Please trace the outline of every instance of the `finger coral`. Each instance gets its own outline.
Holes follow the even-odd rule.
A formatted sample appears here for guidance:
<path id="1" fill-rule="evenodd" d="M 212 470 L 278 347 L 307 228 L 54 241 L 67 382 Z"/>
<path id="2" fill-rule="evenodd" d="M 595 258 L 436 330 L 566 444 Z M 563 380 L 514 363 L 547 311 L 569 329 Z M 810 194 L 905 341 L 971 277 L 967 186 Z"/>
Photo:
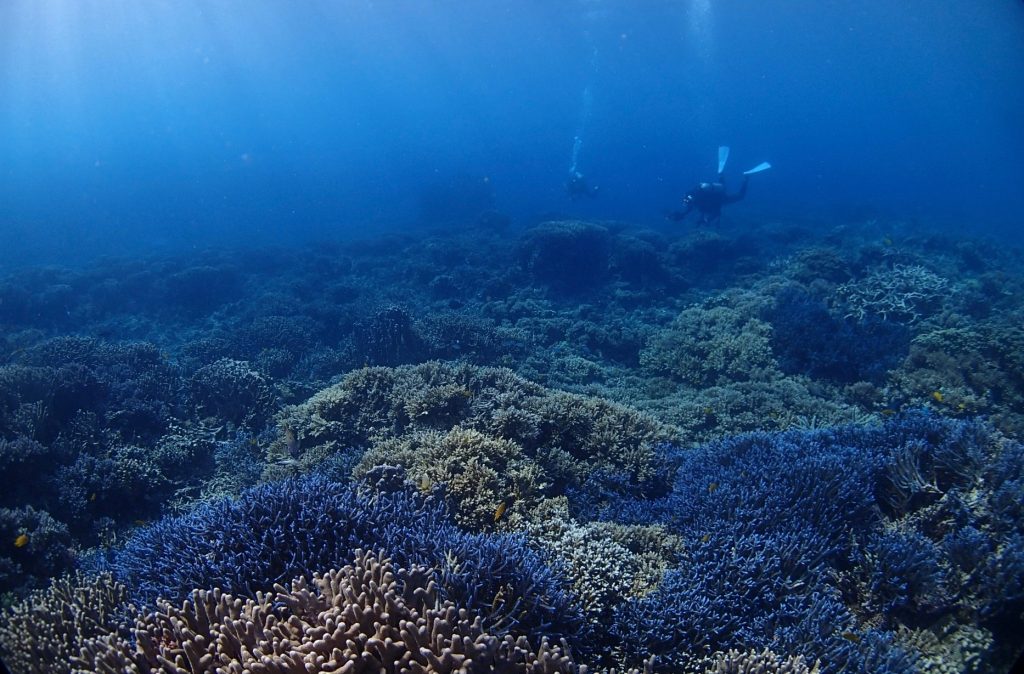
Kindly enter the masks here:
<path id="1" fill-rule="evenodd" d="M 65 674 L 70 671 L 72 658 L 80 653 L 81 647 L 88 639 L 101 638 L 117 633 L 127 620 L 126 616 L 134 611 L 127 602 L 127 589 L 108 574 L 89 577 L 80 574 L 56 579 L 47 589 L 37 591 L 6 610 L 0 621 L 0 653 L 9 667 L 18 674 Z"/>
<path id="2" fill-rule="evenodd" d="M 509 673 L 540 674 L 578 671 L 570 657 L 561 647 L 542 640 L 535 649 L 525 637 L 497 636 L 486 632 L 481 618 L 442 599 L 428 569 L 421 567 L 399 568 L 381 555 L 357 551 L 353 563 L 341 569 L 293 581 L 289 590 L 278 584 L 272 592 L 245 599 L 217 590 L 196 590 L 180 607 L 163 601 L 156 612 L 139 617 L 131 640 L 114 635 L 88 641 L 74 664 L 82 671 L 116 674 L 123 672 L 191 672 L 195 674 L 222 672 L 262 674 L 335 672 L 412 674 L 497 671 Z"/>

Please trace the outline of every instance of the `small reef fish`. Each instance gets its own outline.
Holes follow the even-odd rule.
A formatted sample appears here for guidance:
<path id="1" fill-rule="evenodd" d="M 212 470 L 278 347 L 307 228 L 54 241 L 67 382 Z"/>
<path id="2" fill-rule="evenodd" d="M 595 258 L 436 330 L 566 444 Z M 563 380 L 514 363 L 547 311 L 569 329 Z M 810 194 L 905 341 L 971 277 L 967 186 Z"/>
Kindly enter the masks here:
<path id="1" fill-rule="evenodd" d="M 502 518 L 505 514 L 509 506 L 509 500 L 505 499 L 498 505 L 494 513 L 494 523 L 498 523 Z"/>
<path id="2" fill-rule="evenodd" d="M 839 635 L 844 639 L 850 642 L 855 644 L 859 644 L 862 640 L 860 636 L 855 633 L 848 631 L 844 631 Z"/>
<path id="3" fill-rule="evenodd" d="M 711 537 L 710 531 L 709 533 L 705 533 L 701 538 L 701 543 L 705 544 L 709 542 Z"/>
<path id="4" fill-rule="evenodd" d="M 429 492 L 433 485 L 433 483 L 430 477 L 424 474 L 419 480 L 418 487 L 421 492 Z"/>
<path id="5" fill-rule="evenodd" d="M 293 458 L 298 457 L 299 453 L 299 441 L 295 430 L 287 426 L 284 431 L 284 436 L 286 451 Z"/>
<path id="6" fill-rule="evenodd" d="M 14 541 L 14 546 L 17 548 L 21 548 L 26 546 L 29 542 L 29 537 L 26 533 L 21 533 Z"/>
<path id="7" fill-rule="evenodd" d="M 707 490 L 709 494 L 713 493 L 718 489 L 719 485 L 717 482 L 713 482 L 708 485 L 708 486 Z"/>
<path id="8" fill-rule="evenodd" d="M 936 390 L 931 393 L 931 396 L 936 402 L 941 403 L 944 401 L 944 396 L 942 392 L 938 390 Z"/>

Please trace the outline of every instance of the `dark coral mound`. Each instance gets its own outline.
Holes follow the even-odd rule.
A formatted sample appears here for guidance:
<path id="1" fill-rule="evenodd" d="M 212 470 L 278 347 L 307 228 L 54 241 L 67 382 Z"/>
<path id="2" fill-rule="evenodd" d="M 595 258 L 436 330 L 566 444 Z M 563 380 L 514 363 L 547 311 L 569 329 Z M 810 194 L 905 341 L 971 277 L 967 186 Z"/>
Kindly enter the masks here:
<path id="1" fill-rule="evenodd" d="M 591 289 L 601 286 L 609 272 L 611 238 L 607 228 L 592 223 L 577 221 L 556 221 L 543 224 L 526 232 L 517 254 L 521 265 L 535 280 L 561 290 L 571 292 Z"/>

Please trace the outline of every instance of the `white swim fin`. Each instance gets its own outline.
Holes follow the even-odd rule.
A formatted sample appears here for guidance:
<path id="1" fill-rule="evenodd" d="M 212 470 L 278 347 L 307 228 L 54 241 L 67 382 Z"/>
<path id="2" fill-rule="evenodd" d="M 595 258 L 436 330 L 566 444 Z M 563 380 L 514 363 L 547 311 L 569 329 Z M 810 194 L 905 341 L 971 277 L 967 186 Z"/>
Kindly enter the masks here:
<path id="1" fill-rule="evenodd" d="M 767 170 L 771 168 L 771 164 L 768 162 L 762 162 L 762 163 L 749 170 L 743 172 L 744 175 L 748 175 L 758 173 Z"/>
<path id="2" fill-rule="evenodd" d="M 718 174 L 722 174 L 726 165 L 730 150 L 729 146 L 720 146 L 718 149 Z"/>

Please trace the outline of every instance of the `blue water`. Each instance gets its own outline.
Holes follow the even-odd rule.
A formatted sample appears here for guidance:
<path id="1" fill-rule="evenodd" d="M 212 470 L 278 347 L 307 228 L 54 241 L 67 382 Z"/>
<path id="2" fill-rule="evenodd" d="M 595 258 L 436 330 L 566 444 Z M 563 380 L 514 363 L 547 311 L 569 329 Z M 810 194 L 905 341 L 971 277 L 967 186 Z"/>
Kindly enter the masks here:
<path id="1" fill-rule="evenodd" d="M 756 179 L 741 212 L 778 218 L 861 220 L 879 217 L 1016 236 L 1024 209 L 1024 4 L 951 0 L 940 7 L 923 0 L 896 3 L 691 0 L 684 2 L 494 2 L 482 3 L 222 1 L 6 0 L 0 6 L 0 223 L 3 262 L 62 261 L 105 253 L 223 244 L 299 241 L 349 232 L 406 229 L 490 205 L 525 224 L 551 212 L 641 223 L 657 223 L 693 183 L 712 174 L 717 145 L 733 146 L 732 172 L 769 159 L 776 168 Z M 578 166 L 600 190 L 600 198 L 570 205 L 563 189 L 575 135 L 583 139 Z M 454 203 L 449 210 L 423 207 L 430 196 Z"/>

